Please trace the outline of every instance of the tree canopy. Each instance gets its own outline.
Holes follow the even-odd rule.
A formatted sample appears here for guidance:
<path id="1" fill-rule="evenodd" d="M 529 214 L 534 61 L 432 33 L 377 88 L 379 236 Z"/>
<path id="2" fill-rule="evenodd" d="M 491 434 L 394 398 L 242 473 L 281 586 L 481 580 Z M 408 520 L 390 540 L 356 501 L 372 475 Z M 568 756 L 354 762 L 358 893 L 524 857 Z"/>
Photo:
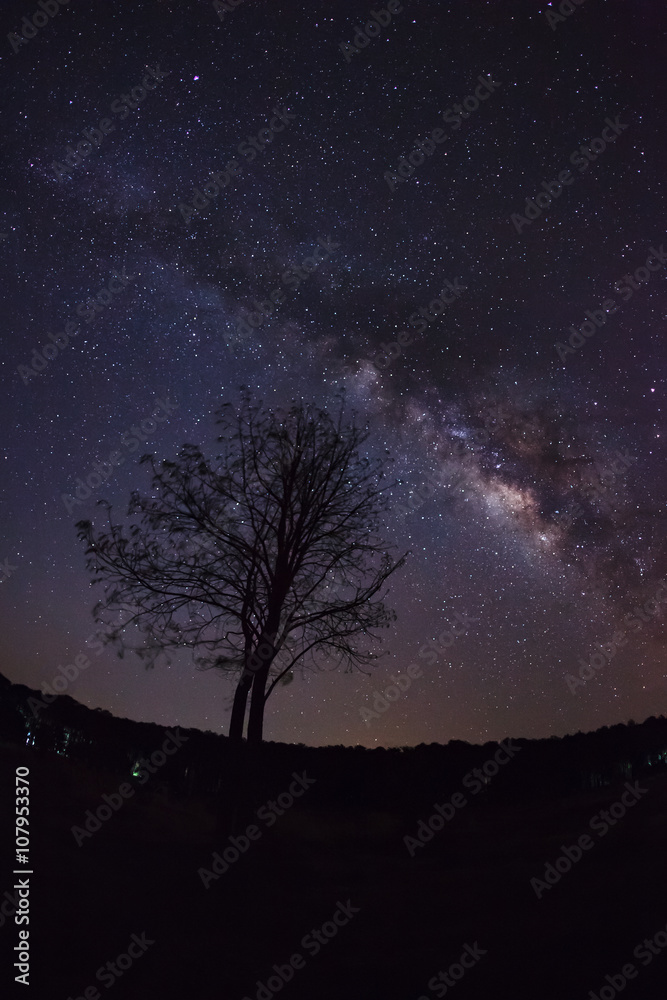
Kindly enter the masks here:
<path id="1" fill-rule="evenodd" d="M 150 666 L 169 649 L 192 648 L 197 666 L 238 672 L 229 736 L 241 739 L 249 693 L 248 741 L 261 742 L 265 702 L 278 683 L 289 678 L 297 662 L 307 666 L 314 651 L 328 651 L 349 669 L 370 663 L 376 656 L 367 646 L 397 616 L 384 606 L 386 580 L 405 563 L 406 554 L 395 560 L 378 534 L 388 501 L 384 460 L 360 454 L 371 432 L 346 419 L 344 395 L 339 396 L 336 414 L 300 402 L 282 411 L 255 404 L 246 390 L 237 406 L 227 403 L 217 411 L 219 453 L 210 461 L 196 445 L 184 444 L 174 461 L 143 455 L 141 462 L 151 467 L 151 490 L 146 494 L 133 491 L 123 525 L 114 522 L 110 503 L 98 501 L 107 510 L 107 525 L 98 531 L 89 520 L 76 524 L 94 582 L 104 585 L 104 597 L 93 610 L 97 621 L 107 624 L 109 614 L 125 611 L 125 620 L 107 628 L 106 641 L 116 644 L 120 653 L 130 647 Z M 142 642 L 131 647 L 125 630 L 132 624 L 140 630 Z"/>

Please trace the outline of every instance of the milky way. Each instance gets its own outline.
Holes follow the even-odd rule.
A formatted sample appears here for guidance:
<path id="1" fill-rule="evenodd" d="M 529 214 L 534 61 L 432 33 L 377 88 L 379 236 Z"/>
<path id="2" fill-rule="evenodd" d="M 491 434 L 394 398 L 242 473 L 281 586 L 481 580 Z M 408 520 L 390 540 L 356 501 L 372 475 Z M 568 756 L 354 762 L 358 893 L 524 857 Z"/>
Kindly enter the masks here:
<path id="1" fill-rule="evenodd" d="M 1 608 L 6 676 L 38 688 L 86 647 L 94 601 L 73 524 L 105 497 L 121 511 L 132 490 L 147 486 L 143 451 L 170 458 L 184 441 L 214 447 L 214 410 L 246 384 L 271 406 L 298 399 L 326 406 L 344 385 L 350 406 L 371 429 L 370 452 L 390 457 L 391 507 L 385 526 L 386 542 L 411 556 L 388 596 L 398 619 L 380 648 L 387 653 L 367 675 L 315 664 L 273 695 L 267 710 L 266 737 L 296 742 L 392 745 L 559 734 L 666 712 L 663 611 L 629 625 L 627 616 L 653 598 L 666 572 L 663 403 L 667 306 L 662 63 L 667 15 L 650 4 L 582 4 L 564 18 L 553 5 L 395 3 L 379 22 L 363 4 L 201 3 L 67 4 L 20 38 L 27 6 L 14 1 L 3 7 L 4 177 L 0 246 L 5 276 L 3 351 L 4 536 Z M 195 671 L 187 656 L 152 671 L 104 651 L 67 691 L 82 702 L 134 718 L 227 731 L 230 680 Z M 424 676 L 379 718 L 366 722 L 360 710 L 414 661 Z M 83 500 L 74 491 L 114 451 L 124 460 Z M 472 621 L 431 663 L 419 652 L 467 614 Z M 611 654 L 585 683 L 570 689 L 601 643 Z M 622 649 L 609 646 L 619 629 L 626 633 Z"/>

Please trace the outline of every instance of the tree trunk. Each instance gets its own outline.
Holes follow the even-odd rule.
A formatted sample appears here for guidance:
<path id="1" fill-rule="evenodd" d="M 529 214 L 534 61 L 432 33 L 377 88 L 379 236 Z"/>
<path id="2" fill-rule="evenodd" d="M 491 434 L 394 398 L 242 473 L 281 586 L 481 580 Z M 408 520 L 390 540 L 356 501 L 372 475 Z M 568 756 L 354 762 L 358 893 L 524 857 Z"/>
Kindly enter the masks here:
<path id="1" fill-rule="evenodd" d="M 265 703 L 265 693 L 270 667 L 269 663 L 255 674 L 252 689 L 248 728 L 248 745 L 255 745 L 261 744 L 263 736 L 263 723 Z"/>
<path id="2" fill-rule="evenodd" d="M 247 701 L 253 679 L 252 675 L 245 676 L 242 674 L 237 686 L 234 697 L 230 724 L 229 739 L 238 742 L 242 741 L 245 718 Z"/>
<path id="3" fill-rule="evenodd" d="M 268 619 L 257 644 L 250 658 L 248 665 L 253 674 L 251 699 L 248 726 L 248 745 L 261 745 L 263 734 L 263 721 L 265 702 L 265 691 L 270 669 L 276 654 L 274 643 L 278 629 L 280 618 L 279 611 L 269 611 Z"/>

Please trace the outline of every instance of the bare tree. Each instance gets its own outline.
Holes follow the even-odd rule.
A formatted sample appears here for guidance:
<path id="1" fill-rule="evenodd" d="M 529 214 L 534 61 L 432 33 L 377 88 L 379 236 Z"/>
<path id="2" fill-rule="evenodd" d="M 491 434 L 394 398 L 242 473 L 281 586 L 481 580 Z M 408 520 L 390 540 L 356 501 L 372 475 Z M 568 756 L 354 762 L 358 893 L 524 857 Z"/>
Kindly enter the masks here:
<path id="1" fill-rule="evenodd" d="M 97 532 L 89 520 L 76 524 L 94 582 L 103 583 L 105 596 L 94 608 L 95 619 L 101 623 L 114 609 L 128 609 L 128 620 L 107 632 L 107 640 L 120 649 L 132 648 L 152 667 L 160 653 L 181 647 L 193 648 L 197 666 L 240 672 L 232 709 L 230 738 L 242 739 L 249 693 L 248 742 L 261 743 L 265 703 L 277 684 L 291 679 L 293 667 L 314 651 L 328 651 L 352 669 L 371 662 L 377 655 L 357 645 L 360 638 L 377 639 L 375 632 L 397 618 L 386 608 L 381 590 L 391 574 L 405 563 L 406 555 L 394 561 L 377 535 L 381 515 L 388 507 L 382 458 L 363 458 L 359 452 L 370 432 L 351 421 L 344 424 L 345 402 L 341 394 L 335 419 L 327 411 L 300 404 L 281 412 L 253 404 L 247 391 L 237 409 L 226 403 L 218 412 L 221 452 L 211 464 L 196 445 L 184 444 L 175 461 L 156 462 L 151 455 L 142 456 L 152 469 L 152 489 L 147 497 L 133 491 L 124 526 L 112 523 L 111 504 L 99 501 L 107 510 L 108 528 Z M 143 638 L 134 648 L 125 634 L 128 625 L 138 626 Z"/>

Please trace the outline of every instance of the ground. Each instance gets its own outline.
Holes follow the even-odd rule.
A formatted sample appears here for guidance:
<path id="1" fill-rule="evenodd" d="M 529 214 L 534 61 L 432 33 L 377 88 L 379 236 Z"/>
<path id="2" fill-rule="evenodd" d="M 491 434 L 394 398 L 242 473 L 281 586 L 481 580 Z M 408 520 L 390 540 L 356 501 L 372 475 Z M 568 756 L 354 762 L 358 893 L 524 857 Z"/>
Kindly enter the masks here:
<path id="1" fill-rule="evenodd" d="M 605 836 L 593 835 L 594 847 L 538 899 L 530 881 L 589 829 L 590 818 L 620 798 L 624 781 L 600 791 L 513 805 L 475 798 L 411 857 L 403 838 L 414 834 L 419 816 L 398 814 L 387 800 L 384 810 L 334 809 L 299 798 L 270 828 L 253 814 L 262 797 L 235 818 L 237 838 L 253 820 L 261 834 L 225 873 L 204 887 L 199 869 L 211 870 L 213 853 L 229 846 L 229 810 L 212 798 L 176 799 L 158 785 L 140 790 L 78 847 L 70 828 L 83 825 L 86 811 L 119 786 L 118 778 L 51 753 L 5 747 L 1 753 L 3 816 L 12 815 L 14 768 L 23 763 L 31 770 L 31 981 L 33 997 L 80 997 L 95 984 L 103 997 L 113 985 L 114 997 L 204 1000 L 256 1000 L 259 987 L 298 951 L 305 961 L 281 990 L 286 1000 L 392 1000 L 442 996 L 427 986 L 432 978 L 458 960 L 466 945 L 485 952 L 455 985 L 456 998 L 586 1000 L 631 961 L 638 969 L 637 980 L 627 985 L 627 999 L 664 1000 L 667 955 L 656 955 L 646 967 L 632 955 L 635 947 L 667 926 L 665 838 L 667 834 L 667 776 L 652 777 L 639 784 L 648 791 Z M 133 934 L 152 942 L 120 978 L 96 979 L 96 972 L 127 950 Z M 352 916 L 315 954 L 301 942 L 305 935 L 331 920 L 340 902 Z M 11 889 L 13 830 L 3 825 L 4 888 Z M 8 919 L 0 930 L 6 948 L 16 944 L 18 928 Z M 2 980 L 13 978 L 7 960 Z"/>

